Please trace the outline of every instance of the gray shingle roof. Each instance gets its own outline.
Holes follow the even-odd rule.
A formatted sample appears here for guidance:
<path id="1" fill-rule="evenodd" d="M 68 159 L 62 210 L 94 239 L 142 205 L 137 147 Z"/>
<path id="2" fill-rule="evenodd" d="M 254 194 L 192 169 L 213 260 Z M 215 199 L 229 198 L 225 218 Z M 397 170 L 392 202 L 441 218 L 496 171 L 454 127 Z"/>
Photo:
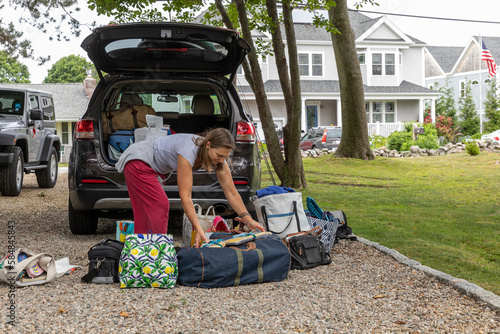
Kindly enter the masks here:
<path id="1" fill-rule="evenodd" d="M 0 84 L 0 89 L 10 87 L 45 91 L 50 93 L 53 95 L 55 111 L 56 111 L 56 121 L 77 121 L 84 113 L 88 103 L 87 97 L 84 91 L 83 83 L 60 83 L 52 84 L 54 83 L 31 84 L 14 84 L 11 83 L 7 84 Z"/>
<path id="2" fill-rule="evenodd" d="M 364 85 L 364 89 L 365 93 L 383 93 L 400 94 L 400 95 L 417 93 L 420 94 L 425 94 L 429 93 L 436 94 L 436 92 L 430 89 L 406 81 L 402 81 L 399 86 L 370 86 Z M 301 89 L 302 93 L 340 93 L 339 80 L 303 80 L 301 83 Z M 269 80 L 264 83 L 266 92 L 271 93 L 277 93 L 282 92 L 279 80 Z M 238 92 L 248 93 L 252 92 L 249 86 L 238 86 Z"/>
<path id="3" fill-rule="evenodd" d="M 295 23 L 295 29 L 296 39 L 299 41 L 326 41 L 331 42 L 331 34 L 324 29 L 326 28 L 319 28 L 310 23 Z M 349 18 L 356 38 L 358 38 L 379 21 L 382 17 L 375 18 L 373 19 L 355 11 L 349 11 Z M 417 44 L 425 44 L 425 43 L 408 35 L 411 40 Z M 284 29 L 282 27 L 281 31 L 283 40 L 286 40 Z M 380 41 L 385 41 L 381 39 L 376 39 Z"/>
<path id="4" fill-rule="evenodd" d="M 427 46 L 427 49 L 434 58 L 445 73 L 450 73 L 464 49 L 463 47 L 439 46 Z"/>

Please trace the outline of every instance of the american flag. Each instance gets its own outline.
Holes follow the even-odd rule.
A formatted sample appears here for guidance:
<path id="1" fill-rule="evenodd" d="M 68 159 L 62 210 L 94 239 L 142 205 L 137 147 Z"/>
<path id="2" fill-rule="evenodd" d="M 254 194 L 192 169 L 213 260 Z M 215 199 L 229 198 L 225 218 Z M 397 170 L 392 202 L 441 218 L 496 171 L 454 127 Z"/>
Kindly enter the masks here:
<path id="1" fill-rule="evenodd" d="M 482 43 L 482 60 L 485 60 L 487 63 L 488 68 L 490 76 L 494 77 L 496 73 L 496 69 L 497 67 L 495 62 L 490 52 L 487 48 L 483 40 Z"/>

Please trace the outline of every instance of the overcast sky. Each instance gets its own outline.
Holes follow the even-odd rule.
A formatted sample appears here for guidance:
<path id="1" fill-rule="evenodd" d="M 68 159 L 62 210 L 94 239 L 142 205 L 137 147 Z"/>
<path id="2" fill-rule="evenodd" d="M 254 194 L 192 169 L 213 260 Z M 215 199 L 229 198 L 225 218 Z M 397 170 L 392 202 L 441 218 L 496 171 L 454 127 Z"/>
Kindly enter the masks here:
<path id="1" fill-rule="evenodd" d="M 500 0 L 403 0 L 399 1 L 393 0 L 378 0 L 379 6 L 366 5 L 361 10 L 381 12 L 385 13 L 457 19 L 500 22 Z M 416 18 L 387 15 L 390 21 L 396 25 L 401 31 L 430 45 L 440 45 L 463 46 L 468 42 L 473 35 L 492 36 L 500 36 L 500 23 L 474 23 L 470 22 Z M 38 66 L 37 62 L 23 59 L 20 61 L 28 66 L 31 75 L 30 79 L 32 83 L 41 83 L 46 76 L 50 67 L 61 58 L 73 54 L 78 54 L 86 57 L 86 53 L 80 47 L 82 40 L 90 33 L 90 29 L 82 27 L 82 33 L 80 37 L 71 36 L 71 42 L 65 42 L 49 41 L 49 34 L 44 34 L 25 24 L 21 26 L 17 21 L 22 11 L 11 11 L 1 10 L 4 21 L 10 17 L 17 25 L 17 29 L 24 32 L 24 38 L 31 40 L 37 56 L 51 55 L 51 61 L 42 66 Z M 105 17 L 99 16 L 87 9 L 86 0 L 79 0 L 82 11 L 74 16 L 82 23 L 89 23 L 96 20 L 100 25 L 108 23 L 109 19 Z M 382 16 L 383 14 L 362 13 L 370 17 Z M 348 3 L 352 9 L 357 0 L 348 0 Z M 54 10 L 52 17 L 57 18 L 61 16 Z"/>

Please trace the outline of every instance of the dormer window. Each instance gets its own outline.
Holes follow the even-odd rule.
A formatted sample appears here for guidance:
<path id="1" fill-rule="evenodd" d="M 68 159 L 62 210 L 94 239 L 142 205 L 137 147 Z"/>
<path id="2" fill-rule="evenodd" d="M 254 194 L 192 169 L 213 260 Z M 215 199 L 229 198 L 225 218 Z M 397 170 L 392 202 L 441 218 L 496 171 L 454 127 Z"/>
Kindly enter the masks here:
<path id="1" fill-rule="evenodd" d="M 395 75 L 395 55 L 393 54 L 385 54 L 385 75 Z"/>
<path id="2" fill-rule="evenodd" d="M 395 54 L 391 53 L 384 54 L 380 53 L 373 53 L 372 56 L 372 75 L 395 75 Z"/>
<path id="3" fill-rule="evenodd" d="M 373 54 L 372 59 L 372 74 L 375 75 L 382 75 L 382 54 Z"/>

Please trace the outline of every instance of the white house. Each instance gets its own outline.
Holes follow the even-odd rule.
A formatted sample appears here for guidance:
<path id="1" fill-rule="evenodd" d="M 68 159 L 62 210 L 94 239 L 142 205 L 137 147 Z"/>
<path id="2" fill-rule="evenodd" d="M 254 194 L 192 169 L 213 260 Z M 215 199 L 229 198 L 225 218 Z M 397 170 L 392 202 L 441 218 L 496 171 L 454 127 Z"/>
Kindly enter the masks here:
<path id="1" fill-rule="evenodd" d="M 425 43 L 407 35 L 395 26 L 387 17 L 371 18 L 356 12 L 348 12 L 356 38 L 356 45 L 363 78 L 369 134 L 380 134 L 385 136 L 404 127 L 403 122 L 412 121 L 424 122 L 425 101 L 430 99 L 433 116 L 435 103 L 440 94 L 425 87 Z M 325 29 L 315 27 L 303 13 L 294 17 L 301 78 L 302 102 L 302 131 L 316 126 L 335 125 L 342 126 L 341 103 L 337 69 L 330 35 Z M 284 101 L 273 56 L 261 59 L 261 64 L 266 91 L 277 128 L 281 128 L 286 122 L 286 114 Z M 254 118 L 262 135 L 255 98 L 243 75 L 239 75 L 237 84 L 243 103 Z M 264 40 L 270 40 L 270 36 L 264 36 Z"/>
<path id="2" fill-rule="evenodd" d="M 74 130 L 76 123 L 85 112 L 89 99 L 92 94 L 96 84 L 96 80 L 88 76 L 83 83 L 53 83 L 31 84 L 20 84 L 10 83 L 0 84 L 0 89 L 8 87 L 30 89 L 44 91 L 51 93 L 53 97 L 56 116 L 56 126 L 57 134 L 61 140 L 61 162 L 67 162 L 68 156 L 72 146 Z"/>
<path id="3" fill-rule="evenodd" d="M 426 68 L 425 75 L 426 87 L 431 88 L 436 88 L 436 82 L 439 87 L 444 87 L 447 83 L 453 90 L 455 95 L 454 99 L 458 107 L 459 98 L 464 96 L 464 90 L 466 81 L 471 82 L 471 92 L 476 108 L 479 112 L 481 124 L 486 120 L 484 114 L 484 104 L 487 92 L 490 88 L 490 84 L 491 78 L 486 61 L 481 59 L 481 53 L 480 40 L 482 40 L 496 61 L 500 61 L 500 37 L 485 37 L 473 36 L 464 47 L 427 46 L 425 53 L 425 60 Z M 498 77 L 498 70 L 495 76 Z"/>

